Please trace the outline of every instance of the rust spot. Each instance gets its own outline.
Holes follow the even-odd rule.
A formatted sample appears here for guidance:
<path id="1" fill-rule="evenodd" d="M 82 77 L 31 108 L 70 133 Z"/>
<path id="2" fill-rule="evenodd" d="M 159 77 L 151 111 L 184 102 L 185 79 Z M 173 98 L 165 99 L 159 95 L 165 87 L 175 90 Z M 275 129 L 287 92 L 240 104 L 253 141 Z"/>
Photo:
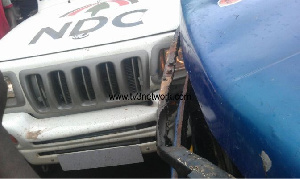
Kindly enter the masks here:
<path id="1" fill-rule="evenodd" d="M 37 139 L 37 137 L 43 132 L 40 130 L 36 130 L 38 131 L 31 131 L 27 132 L 26 137 L 28 139 Z"/>

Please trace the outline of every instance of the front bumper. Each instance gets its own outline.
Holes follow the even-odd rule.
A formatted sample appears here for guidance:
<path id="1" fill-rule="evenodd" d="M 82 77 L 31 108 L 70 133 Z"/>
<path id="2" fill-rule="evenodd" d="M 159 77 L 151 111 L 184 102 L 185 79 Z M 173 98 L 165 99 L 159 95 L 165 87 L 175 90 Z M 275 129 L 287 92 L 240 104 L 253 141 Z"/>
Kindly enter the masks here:
<path id="1" fill-rule="evenodd" d="M 108 109 L 101 110 L 90 112 L 51 118 L 37 119 L 26 113 L 15 113 L 5 114 L 3 120 L 3 125 L 8 132 L 17 139 L 19 143 L 17 147 L 29 163 L 37 165 L 58 163 L 57 155 L 61 154 L 77 152 L 82 152 L 88 150 L 93 150 L 136 145 L 140 147 L 142 153 L 147 153 L 156 151 L 156 146 L 155 137 L 156 133 L 155 129 L 157 116 L 157 101 L 153 101 L 153 105 L 131 105 Z"/>

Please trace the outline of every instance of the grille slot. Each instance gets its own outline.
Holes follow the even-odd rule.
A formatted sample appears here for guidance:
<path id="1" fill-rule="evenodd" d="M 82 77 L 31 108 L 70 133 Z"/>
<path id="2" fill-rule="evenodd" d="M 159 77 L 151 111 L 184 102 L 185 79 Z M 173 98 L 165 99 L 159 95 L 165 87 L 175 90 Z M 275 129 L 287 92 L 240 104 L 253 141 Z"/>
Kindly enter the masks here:
<path id="1" fill-rule="evenodd" d="M 50 73 L 51 78 L 54 92 L 56 99 L 59 105 L 68 105 L 72 103 L 71 96 L 70 98 L 70 93 L 68 88 L 65 75 L 63 71 L 55 71 Z"/>
<path id="2" fill-rule="evenodd" d="M 102 81 L 103 86 L 105 91 L 108 97 L 110 95 L 115 95 L 120 93 L 119 86 L 118 86 L 116 74 L 115 69 L 113 63 L 109 62 L 107 63 L 103 63 L 99 65 L 100 74 Z"/>
<path id="3" fill-rule="evenodd" d="M 45 90 L 41 76 L 38 74 L 31 74 L 33 75 L 28 75 L 26 80 L 27 80 L 29 87 L 30 90 L 34 100 L 36 104 L 38 109 L 48 108 L 49 106 L 49 105 L 45 91 Z"/>
<path id="4" fill-rule="evenodd" d="M 91 76 L 89 71 L 87 67 L 81 67 L 74 69 L 75 75 L 75 79 L 79 93 L 82 98 L 87 101 L 91 101 L 95 100 L 95 93 L 92 85 Z"/>
<path id="5" fill-rule="evenodd" d="M 141 84 L 140 77 L 141 79 L 139 68 L 139 64 L 138 59 L 137 57 L 133 57 L 131 58 L 125 59 L 123 62 L 124 69 L 126 78 L 127 78 L 128 85 L 130 93 L 136 93 L 141 91 Z"/>

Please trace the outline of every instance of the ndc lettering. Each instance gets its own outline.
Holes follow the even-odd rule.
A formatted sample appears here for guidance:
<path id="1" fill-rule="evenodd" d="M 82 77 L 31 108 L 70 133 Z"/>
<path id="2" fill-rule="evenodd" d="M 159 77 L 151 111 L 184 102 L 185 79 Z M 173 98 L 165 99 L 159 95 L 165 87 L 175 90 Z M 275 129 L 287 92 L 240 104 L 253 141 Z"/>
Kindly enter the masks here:
<path id="1" fill-rule="evenodd" d="M 65 33 L 71 24 L 73 22 L 69 22 L 65 24 L 64 25 L 60 30 L 59 32 L 56 31 L 49 27 L 43 28 L 40 30 L 30 42 L 29 44 L 35 44 L 42 35 L 42 34 L 46 33 L 47 34 L 54 39 L 57 39 L 62 38 L 62 37 Z"/>
<path id="2" fill-rule="evenodd" d="M 79 20 L 73 29 L 70 34 L 70 36 L 74 36 L 79 35 L 84 33 L 88 33 L 93 32 L 101 28 L 108 22 L 108 18 L 103 16 L 97 16 L 99 17 L 94 17 L 87 19 L 83 20 Z M 80 31 L 80 30 L 84 23 L 88 21 L 92 21 L 93 20 L 97 20 L 98 22 L 98 24 L 92 28 L 85 30 Z"/>
<path id="3" fill-rule="evenodd" d="M 148 10 L 146 9 L 140 9 L 142 10 L 137 10 L 129 12 L 124 13 L 114 18 L 114 20 L 112 22 L 113 25 L 117 27 L 131 27 L 143 24 L 143 22 L 141 21 L 139 21 L 131 23 L 124 23 L 122 22 L 122 18 L 130 14 L 136 13 L 138 12 L 142 12 L 144 13 Z"/>
<path id="4" fill-rule="evenodd" d="M 69 36 L 74 36 L 86 33 L 88 33 L 96 31 L 102 28 L 108 22 L 108 18 L 104 16 L 99 16 L 90 18 L 87 19 L 79 20 L 76 24 L 75 26 L 70 33 Z M 29 44 L 36 44 L 43 34 L 47 34 L 49 36 L 53 39 L 58 39 L 62 38 L 72 23 L 73 22 L 67 22 L 69 23 L 64 24 L 62 28 L 58 31 L 55 30 L 50 27 L 42 28 L 34 37 L 30 42 Z M 139 12 L 145 13 L 148 9 L 139 9 L 141 10 L 136 10 L 128 12 L 123 13 L 115 17 L 112 22 L 113 25 L 120 28 L 130 27 L 137 26 L 142 24 L 144 23 L 140 20 L 136 21 L 138 22 L 127 23 L 123 23 L 121 19 L 128 15 Z M 93 27 L 89 29 L 84 30 L 80 30 L 84 23 L 92 20 L 97 20 L 98 24 Z"/>

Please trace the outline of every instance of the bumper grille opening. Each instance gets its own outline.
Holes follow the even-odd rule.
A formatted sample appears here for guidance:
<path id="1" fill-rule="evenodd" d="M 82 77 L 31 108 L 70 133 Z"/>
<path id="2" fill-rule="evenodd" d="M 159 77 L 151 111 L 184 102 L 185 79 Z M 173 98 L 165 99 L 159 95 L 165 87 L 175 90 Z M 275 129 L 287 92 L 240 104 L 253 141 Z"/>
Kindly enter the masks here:
<path id="1" fill-rule="evenodd" d="M 95 93 L 92 85 L 91 76 L 88 68 L 86 67 L 78 67 L 80 68 L 75 68 L 74 70 L 76 85 L 80 96 L 83 100 L 88 101 L 94 101 L 95 99 Z"/>
<path id="2" fill-rule="evenodd" d="M 124 69 L 128 84 L 128 86 L 130 93 L 137 93 L 141 91 L 141 79 L 142 79 L 140 75 L 141 74 L 139 70 L 139 61 L 137 57 L 134 57 L 126 59 L 123 62 Z"/>
<path id="3" fill-rule="evenodd" d="M 27 83 L 28 83 L 31 94 L 32 95 L 38 109 L 44 110 L 42 109 L 47 109 L 49 106 L 48 100 L 46 95 L 45 90 L 41 76 L 38 74 L 31 74 L 33 75 L 28 75 L 26 78 Z"/>
<path id="4" fill-rule="evenodd" d="M 100 75 L 100 76 L 102 80 L 102 84 L 106 93 L 107 97 L 110 95 L 116 95 L 120 93 L 119 86 L 118 86 L 116 74 L 115 69 L 113 63 L 109 62 L 107 63 L 103 63 L 99 65 Z"/>
<path id="5" fill-rule="evenodd" d="M 82 147 L 78 147 L 70 149 L 58 150 L 46 152 L 42 152 L 37 155 L 42 156 L 43 156 L 59 154 L 63 154 L 77 152 L 91 150 L 103 149 L 108 148 L 124 146 L 139 144 L 143 143 L 152 142 L 153 142 L 157 139 L 154 137 L 149 137 L 145 138 L 135 139 L 124 141 L 112 143 L 102 144 L 98 145 L 86 146 Z"/>
<path id="6" fill-rule="evenodd" d="M 126 132 L 134 130 L 138 130 L 150 127 L 156 126 L 156 121 L 151 121 L 153 122 L 150 122 L 139 124 L 135 126 L 131 126 L 114 129 L 103 131 L 86 134 L 79 135 L 75 136 L 58 139 L 49 140 L 45 141 L 37 142 L 33 142 L 34 145 L 38 145 L 49 144 L 54 143 L 71 141 L 76 140 L 88 138 L 98 137 L 106 135 L 110 135 L 115 134 Z"/>
<path id="7" fill-rule="evenodd" d="M 72 102 L 70 95 L 69 89 L 68 88 L 66 79 L 65 75 L 63 71 L 55 71 L 50 73 L 52 84 L 52 85 L 56 99 L 59 105 L 63 106 L 70 105 Z"/>

